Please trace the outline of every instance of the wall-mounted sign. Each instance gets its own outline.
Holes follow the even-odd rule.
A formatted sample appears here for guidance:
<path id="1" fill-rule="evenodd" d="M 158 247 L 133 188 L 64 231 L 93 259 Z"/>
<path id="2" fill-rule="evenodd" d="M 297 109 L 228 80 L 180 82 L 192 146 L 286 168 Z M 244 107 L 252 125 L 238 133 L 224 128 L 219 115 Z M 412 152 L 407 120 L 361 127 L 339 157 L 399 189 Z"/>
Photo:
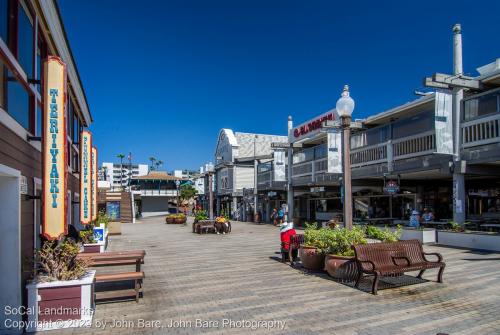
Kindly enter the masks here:
<path id="1" fill-rule="evenodd" d="M 28 190 L 27 177 L 21 175 L 20 182 L 20 194 L 22 195 L 26 195 L 28 194 Z"/>
<path id="2" fill-rule="evenodd" d="M 43 96 L 44 103 L 43 140 L 43 151 L 42 155 L 43 163 L 43 194 L 42 198 L 43 214 L 42 234 L 46 238 L 50 240 L 58 239 L 67 233 L 67 192 L 66 133 L 65 110 L 66 84 L 66 67 L 59 57 L 49 56 L 44 63 Z"/>
<path id="3" fill-rule="evenodd" d="M 94 222 L 97 218 L 97 180 L 98 180 L 97 176 L 98 156 L 97 149 L 94 147 L 92 147 L 92 165 L 91 163 L 92 168 L 91 189 L 92 198 L 91 211 L 92 213 L 91 218 Z"/>
<path id="4" fill-rule="evenodd" d="M 322 128 L 325 121 L 332 121 L 338 119 L 338 114 L 334 110 L 323 114 L 294 128 L 290 131 L 289 135 L 289 139 L 290 143 L 295 142 L 307 136 L 311 136 Z"/>
<path id="5" fill-rule="evenodd" d="M 81 132 L 80 139 L 80 154 L 81 158 L 80 163 L 80 220 L 82 224 L 89 224 L 92 219 L 92 156 L 91 158 L 92 150 L 92 136 L 90 132 L 85 130 Z"/>
<path id="6" fill-rule="evenodd" d="M 325 190 L 325 188 L 323 187 L 311 187 L 310 190 L 311 193 L 317 193 L 324 192 Z"/>
<path id="7" fill-rule="evenodd" d="M 399 193 L 400 189 L 399 184 L 394 180 L 388 180 L 385 185 L 383 189 L 385 194 L 393 195 Z"/>

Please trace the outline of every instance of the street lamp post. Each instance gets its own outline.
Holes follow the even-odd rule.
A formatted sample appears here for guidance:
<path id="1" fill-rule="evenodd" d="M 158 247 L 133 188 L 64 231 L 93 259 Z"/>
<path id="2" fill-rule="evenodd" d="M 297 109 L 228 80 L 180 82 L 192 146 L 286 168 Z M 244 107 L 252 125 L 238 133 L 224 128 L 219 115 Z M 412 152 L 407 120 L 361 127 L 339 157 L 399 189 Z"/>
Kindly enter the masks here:
<path id="1" fill-rule="evenodd" d="M 180 180 L 176 180 L 175 182 L 177 190 L 177 200 L 176 204 L 177 208 L 177 214 L 179 214 L 179 192 Z"/>
<path id="2" fill-rule="evenodd" d="M 344 226 L 348 229 L 352 229 L 352 194 L 350 156 L 350 132 L 351 116 L 355 105 L 354 100 L 350 97 L 348 85 L 345 85 L 341 96 L 336 104 L 336 110 L 341 119 L 341 125 L 343 136 L 343 169 L 344 173 L 343 177 L 344 191 Z"/>

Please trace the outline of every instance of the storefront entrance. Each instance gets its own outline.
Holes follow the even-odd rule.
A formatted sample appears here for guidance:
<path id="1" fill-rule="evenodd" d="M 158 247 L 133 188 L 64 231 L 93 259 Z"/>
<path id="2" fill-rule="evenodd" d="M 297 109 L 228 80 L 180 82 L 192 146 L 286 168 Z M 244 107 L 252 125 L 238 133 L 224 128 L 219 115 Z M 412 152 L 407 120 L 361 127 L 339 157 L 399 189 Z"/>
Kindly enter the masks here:
<path id="1" fill-rule="evenodd" d="M 355 219 L 361 220 L 372 219 L 390 219 L 409 220 L 412 210 L 416 208 L 416 194 L 408 193 L 410 194 L 384 195 L 379 195 L 357 196 L 353 196 L 354 211 L 353 215 Z"/>
<path id="2" fill-rule="evenodd" d="M 0 239 L 0 272 L 2 275 L 2 289 L 0 293 L 0 306 L 10 306 L 13 308 L 17 308 L 22 305 L 21 268 L 21 209 L 20 180 L 21 176 L 19 171 L 0 164 L 0 225 L 2 228 L 2 233 Z M 0 333 L 15 333 L 16 329 L 7 329 L 5 323 L 6 319 L 10 319 L 15 322 L 21 321 L 21 315 L 7 315 L 2 311 L 0 314 Z"/>

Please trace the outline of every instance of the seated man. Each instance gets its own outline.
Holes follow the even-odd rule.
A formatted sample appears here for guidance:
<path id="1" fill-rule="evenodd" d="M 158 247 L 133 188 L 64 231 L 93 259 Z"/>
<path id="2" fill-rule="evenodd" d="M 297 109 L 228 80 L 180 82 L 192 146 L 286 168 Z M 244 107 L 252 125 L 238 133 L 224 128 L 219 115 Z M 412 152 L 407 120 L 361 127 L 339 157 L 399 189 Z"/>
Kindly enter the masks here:
<path id="1" fill-rule="evenodd" d="M 280 225 L 280 231 L 281 247 L 282 245 L 281 251 L 284 256 L 285 260 L 288 256 L 290 245 L 290 240 L 291 236 L 295 235 L 296 233 L 295 229 L 293 227 L 293 222 L 285 222 Z M 297 257 L 296 252 L 297 254 L 297 250 L 294 250 L 292 255 L 295 259 Z"/>
<path id="2" fill-rule="evenodd" d="M 411 215 L 410 218 L 410 222 L 409 226 L 412 227 L 417 228 L 421 225 L 420 224 L 421 219 L 420 214 L 417 210 L 413 210 Z"/>
<path id="3" fill-rule="evenodd" d="M 429 208 L 424 208 L 424 212 L 422 216 L 423 221 L 428 222 L 434 221 L 434 215 L 431 210 L 427 209 Z"/>

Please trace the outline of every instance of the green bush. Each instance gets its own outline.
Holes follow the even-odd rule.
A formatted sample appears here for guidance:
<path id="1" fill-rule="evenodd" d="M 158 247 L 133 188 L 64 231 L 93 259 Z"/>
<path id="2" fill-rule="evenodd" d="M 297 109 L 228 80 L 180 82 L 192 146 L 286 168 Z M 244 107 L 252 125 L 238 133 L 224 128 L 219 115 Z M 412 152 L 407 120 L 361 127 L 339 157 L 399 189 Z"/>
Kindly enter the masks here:
<path id="1" fill-rule="evenodd" d="M 79 245 L 73 240 L 69 238 L 65 238 L 60 241 L 46 241 L 41 248 L 35 255 L 35 265 L 36 263 L 38 277 L 43 281 L 68 280 L 73 280 L 78 279 L 86 273 L 88 266 L 88 261 L 83 259 L 77 259 L 76 257 L 79 252 Z"/>
<path id="2" fill-rule="evenodd" d="M 320 253 L 327 254 L 325 253 L 335 254 L 341 256 L 352 256 L 353 254 L 352 245 L 357 244 L 366 244 L 364 232 L 361 228 L 355 227 L 351 230 L 343 228 L 329 229 L 331 228 L 317 228 L 315 224 L 306 224 L 306 227 L 304 235 L 304 246 L 317 248 Z"/>
<path id="3" fill-rule="evenodd" d="M 201 210 L 197 211 L 195 218 L 196 221 L 207 220 L 208 218 L 207 212 L 204 210 Z"/>
<path id="4" fill-rule="evenodd" d="M 383 242 L 394 242 L 398 241 L 401 235 L 402 231 L 402 230 L 401 226 L 398 226 L 395 232 L 392 232 L 387 226 L 383 229 L 373 226 L 367 226 L 365 230 L 365 233 L 367 237 L 374 239 L 380 240 Z"/>
<path id="5" fill-rule="evenodd" d="M 93 228 L 92 226 L 88 226 L 87 229 L 79 231 L 79 236 L 84 244 L 91 244 L 96 243 L 96 241 L 94 235 Z"/>
<path id="6" fill-rule="evenodd" d="M 100 226 L 102 223 L 107 230 L 108 226 L 110 220 L 106 213 L 103 211 L 99 211 L 98 215 L 94 223 L 95 226 Z"/>

